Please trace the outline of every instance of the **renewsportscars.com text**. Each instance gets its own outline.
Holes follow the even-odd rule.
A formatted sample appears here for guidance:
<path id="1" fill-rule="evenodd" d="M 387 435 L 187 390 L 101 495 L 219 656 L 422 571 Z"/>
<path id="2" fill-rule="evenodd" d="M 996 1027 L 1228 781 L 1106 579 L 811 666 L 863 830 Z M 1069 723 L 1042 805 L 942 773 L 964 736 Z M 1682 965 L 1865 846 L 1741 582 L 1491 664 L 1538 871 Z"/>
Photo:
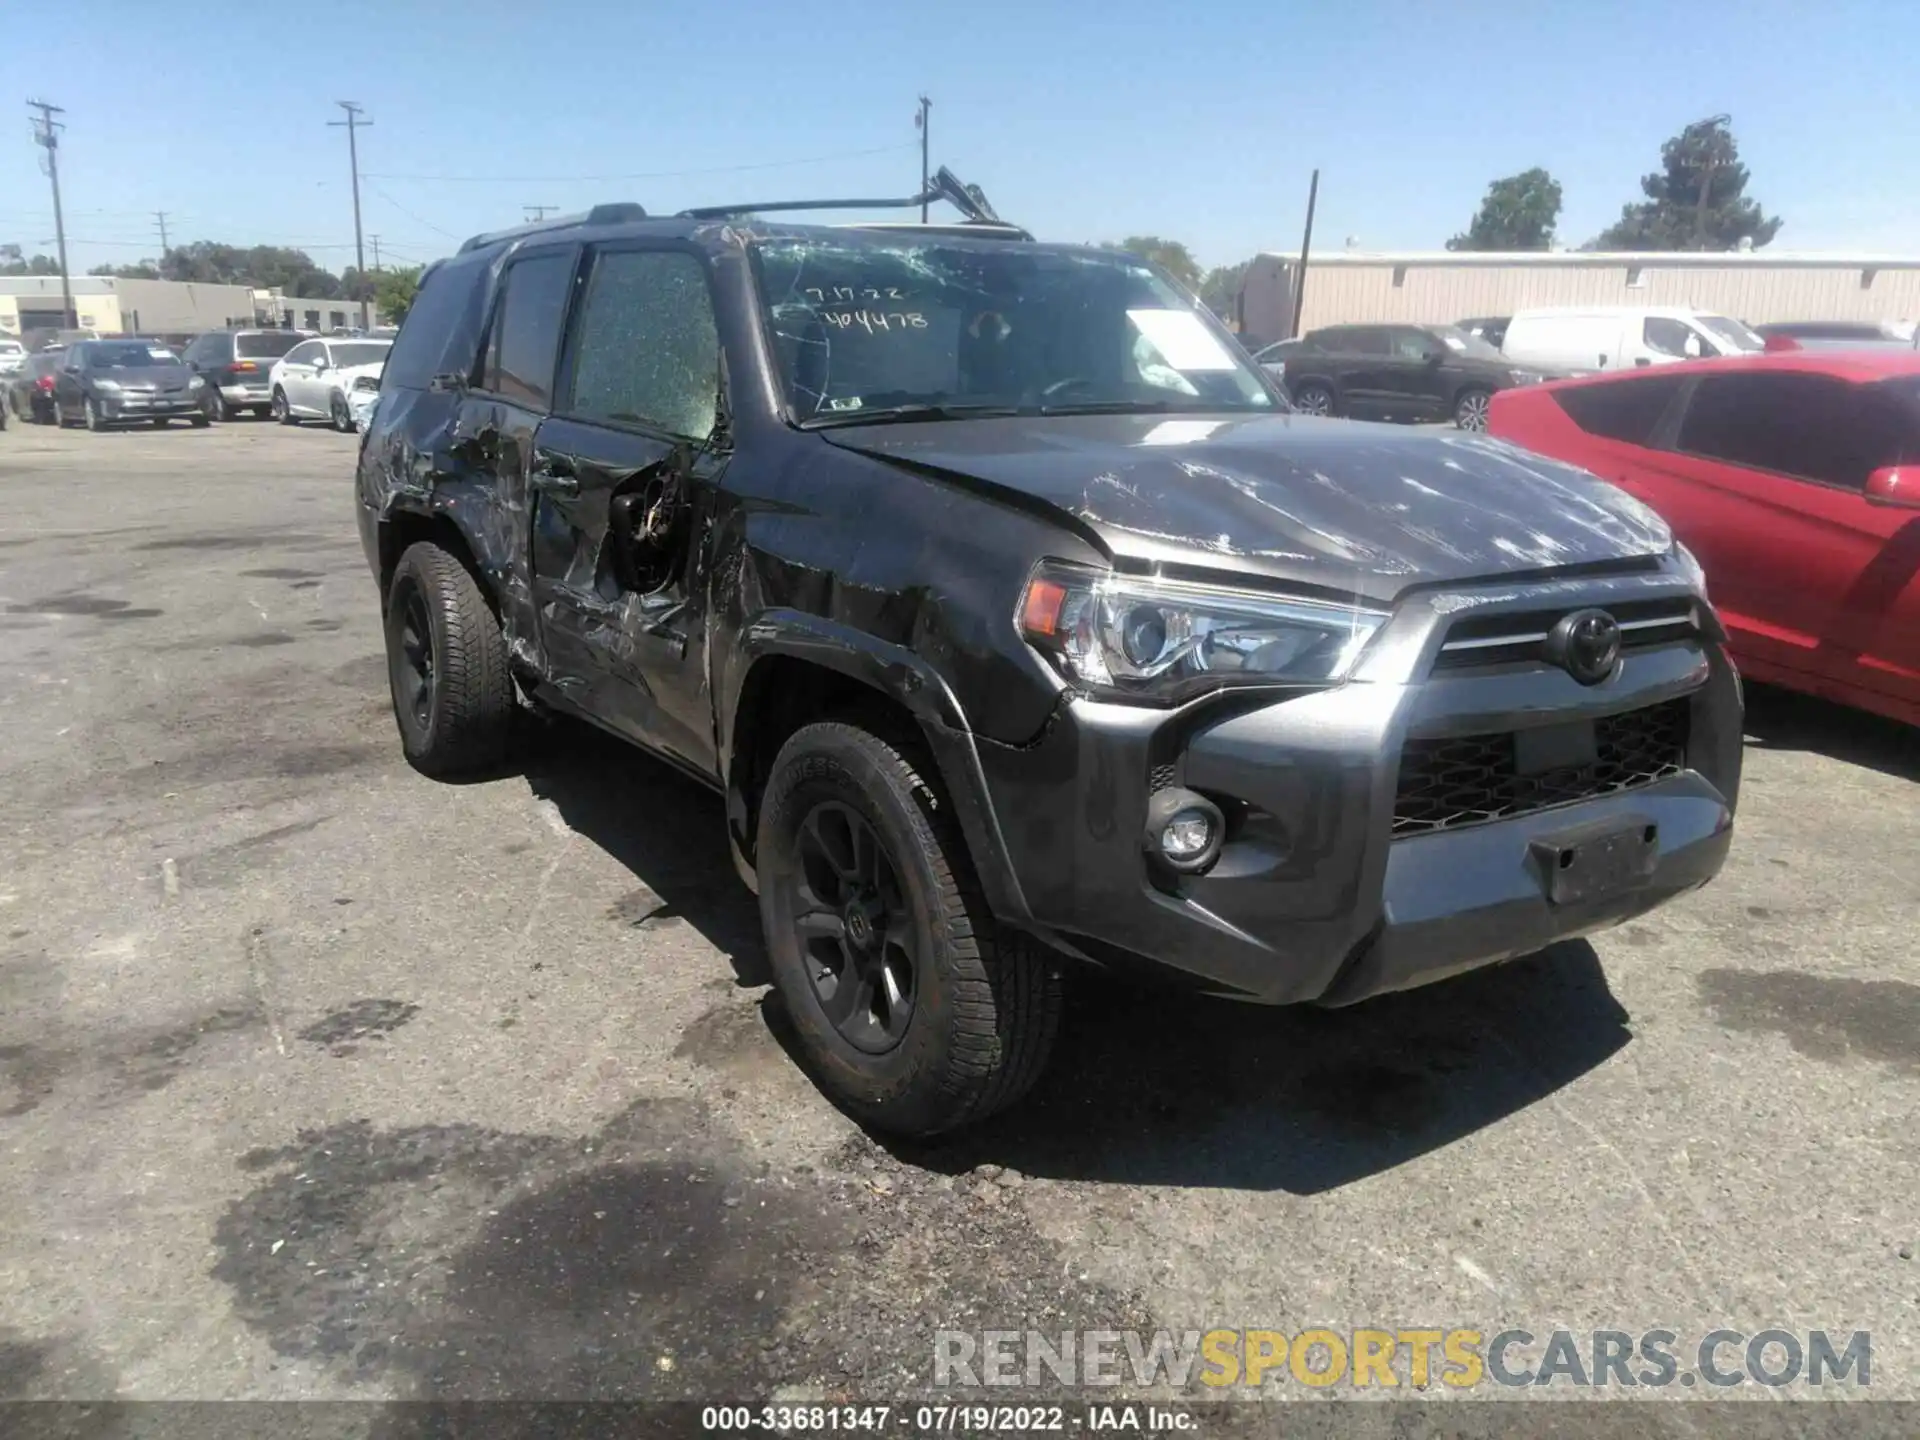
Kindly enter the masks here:
<path id="1" fill-rule="evenodd" d="M 1087 1386 L 1259 1387 L 1295 1384 L 1312 1387 L 1472 1389 L 1479 1386 L 1605 1388 L 1843 1386 L 1865 1389 L 1871 1385 L 1871 1335 L 1865 1331 L 1713 1330 L 1689 1340 L 1670 1330 L 1498 1331 L 1428 1328 L 1335 1330 L 1315 1328 L 1290 1334 L 1275 1330 L 1137 1331 L 942 1331 L 935 1335 L 935 1386 L 1037 1386 L 1047 1383 Z"/>

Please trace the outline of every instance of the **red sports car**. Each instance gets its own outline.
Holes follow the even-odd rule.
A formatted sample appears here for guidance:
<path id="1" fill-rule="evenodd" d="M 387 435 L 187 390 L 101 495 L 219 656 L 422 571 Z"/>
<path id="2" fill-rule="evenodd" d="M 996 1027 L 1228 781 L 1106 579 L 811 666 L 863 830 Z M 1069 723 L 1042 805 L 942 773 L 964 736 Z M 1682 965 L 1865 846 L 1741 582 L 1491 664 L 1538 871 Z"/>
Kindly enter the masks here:
<path id="1" fill-rule="evenodd" d="M 1502 391 L 1493 398 L 1489 434 L 1580 466 L 1620 486 L 1659 512 L 1701 563 L 1739 665 L 1755 679 L 1809 692 L 1920 725 L 1920 354 L 1805 351 L 1685 363 Z"/>

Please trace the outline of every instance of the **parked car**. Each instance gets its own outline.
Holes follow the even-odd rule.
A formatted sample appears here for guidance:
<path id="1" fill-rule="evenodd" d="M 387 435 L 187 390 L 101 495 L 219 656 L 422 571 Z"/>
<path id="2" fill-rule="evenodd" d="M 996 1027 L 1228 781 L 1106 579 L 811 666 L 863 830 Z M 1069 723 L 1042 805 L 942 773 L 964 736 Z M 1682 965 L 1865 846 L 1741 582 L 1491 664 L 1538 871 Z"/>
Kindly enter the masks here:
<path id="1" fill-rule="evenodd" d="M 1655 515 L 1586 473 L 1479 439 L 1300 417 L 1181 286 L 1135 256 L 981 233 L 710 222 L 721 210 L 642 220 L 625 207 L 476 238 L 427 271 L 392 352 L 357 468 L 356 519 L 380 599 L 398 738 L 415 768 L 447 776 L 500 763 L 519 702 L 594 721 L 716 789 L 736 870 L 756 891 L 772 969 L 808 1067 L 837 1102 L 878 1130 L 926 1135 L 1005 1107 L 1036 1080 L 1059 1023 L 1063 966 L 1143 967 L 1221 996 L 1337 1005 L 1427 982 L 1624 921 L 1709 880 L 1727 854 L 1742 755 L 1737 684 L 1695 567 Z M 941 170 L 934 183 L 965 213 L 980 195 Z"/>
<path id="2" fill-rule="evenodd" d="M 380 379 L 377 374 L 361 374 L 354 379 L 347 393 L 350 426 L 355 432 L 365 432 L 379 401 Z"/>
<path id="3" fill-rule="evenodd" d="M 1479 317 L 1458 321 L 1455 328 L 1481 339 L 1498 350 L 1503 348 L 1506 332 L 1512 317 Z"/>
<path id="4" fill-rule="evenodd" d="M 56 380 L 63 364 L 64 348 L 30 354 L 21 370 L 9 377 L 6 388 L 7 407 L 15 417 L 39 424 L 53 424 L 55 420 L 53 393 Z"/>
<path id="5" fill-rule="evenodd" d="M 175 418 L 187 418 L 196 428 L 208 425 L 202 398 L 206 383 L 192 373 L 172 350 L 143 338 L 83 341 L 70 346 L 62 355 L 53 391 L 55 417 L 58 424 L 80 423 L 97 432 L 120 424 L 146 422 L 162 428 Z"/>
<path id="6" fill-rule="evenodd" d="M 1484 430 L 1488 401 L 1498 390 L 1540 381 L 1541 372 L 1516 368 L 1497 349 L 1450 326 L 1348 325 L 1310 331 L 1285 358 L 1286 388 L 1295 407 L 1308 414 L 1411 421 L 1453 420 L 1460 429 Z"/>
<path id="7" fill-rule="evenodd" d="M 1764 351 L 1765 339 L 1738 320 L 1682 307 L 1598 307 L 1523 310 L 1514 314 L 1502 341 L 1503 352 L 1514 362 L 1555 370 L 1564 375 L 1636 368 L 1685 360 Z"/>
<path id="8" fill-rule="evenodd" d="M 1798 321 L 1772 323 L 1754 327 L 1769 352 L 1804 350 L 1859 349 L 1909 351 L 1920 348 L 1920 327 L 1911 322 Z"/>
<path id="9" fill-rule="evenodd" d="M 1611 479 L 1658 511 L 1702 562 L 1737 661 L 1748 675 L 1920 725 L 1920 513 L 1920 357 L 1913 354 L 1797 352 L 1660 368 L 1500 397 L 1493 410 L 1492 433 Z"/>
<path id="10" fill-rule="evenodd" d="M 204 404 L 210 418 L 231 422 L 243 409 L 263 417 L 271 412 L 272 395 L 269 377 L 273 363 L 310 336 L 308 331 L 266 328 L 234 328 L 208 332 L 195 339 L 183 353 L 183 360 L 205 381 Z"/>
<path id="11" fill-rule="evenodd" d="M 1269 373 L 1284 384 L 1287 358 L 1298 352 L 1305 343 L 1299 339 L 1291 339 L 1274 343 L 1259 350 L 1253 358 Z"/>
<path id="12" fill-rule="evenodd" d="M 0 338 L 0 376 L 10 376 L 18 373 L 24 365 L 28 357 L 28 351 L 20 341 L 9 338 Z"/>
<path id="13" fill-rule="evenodd" d="M 327 419 L 336 430 L 351 431 L 355 428 L 350 399 L 357 381 L 370 380 L 377 395 L 379 377 L 392 342 L 364 339 L 313 338 L 296 345 L 274 364 L 270 374 L 271 413 L 284 424 L 296 424 L 305 419 Z"/>

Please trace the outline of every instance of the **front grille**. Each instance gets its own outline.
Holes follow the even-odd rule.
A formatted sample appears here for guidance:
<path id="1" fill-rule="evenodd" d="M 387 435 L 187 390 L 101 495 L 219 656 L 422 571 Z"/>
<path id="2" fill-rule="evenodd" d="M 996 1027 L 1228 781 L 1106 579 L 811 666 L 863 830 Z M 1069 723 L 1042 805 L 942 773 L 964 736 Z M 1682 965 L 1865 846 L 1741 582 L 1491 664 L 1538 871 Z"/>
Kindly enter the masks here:
<path id="1" fill-rule="evenodd" d="M 1690 707 L 1683 698 L 1594 721 L 1595 760 L 1524 775 L 1518 769 L 1513 731 L 1409 741 L 1403 752 L 1392 829 L 1396 838 L 1509 818 L 1551 806 L 1577 802 L 1633 789 L 1679 773 L 1685 765 Z"/>
<path id="2" fill-rule="evenodd" d="M 1433 666 L 1436 671 L 1489 666 L 1517 662 L 1544 662 L 1543 645 L 1554 625 L 1574 609 L 1568 608 L 1506 613 L 1457 620 L 1450 628 Z M 1702 630 L 1695 600 L 1685 595 L 1582 608 L 1603 608 L 1620 626 L 1623 652 L 1696 638 Z"/>

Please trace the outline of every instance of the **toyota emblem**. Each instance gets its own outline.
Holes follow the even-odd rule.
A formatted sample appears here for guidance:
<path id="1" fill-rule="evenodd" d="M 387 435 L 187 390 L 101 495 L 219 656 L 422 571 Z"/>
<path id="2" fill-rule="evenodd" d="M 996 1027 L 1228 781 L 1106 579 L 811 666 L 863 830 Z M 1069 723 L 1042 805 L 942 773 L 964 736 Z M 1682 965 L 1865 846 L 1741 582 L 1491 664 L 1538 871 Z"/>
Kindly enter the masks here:
<path id="1" fill-rule="evenodd" d="M 1617 666 L 1621 648 L 1621 631 L 1613 616 L 1602 610 L 1591 609 L 1572 613 L 1561 618 L 1548 635 L 1545 647 L 1547 658 L 1582 685 L 1597 685 L 1611 678 Z"/>

